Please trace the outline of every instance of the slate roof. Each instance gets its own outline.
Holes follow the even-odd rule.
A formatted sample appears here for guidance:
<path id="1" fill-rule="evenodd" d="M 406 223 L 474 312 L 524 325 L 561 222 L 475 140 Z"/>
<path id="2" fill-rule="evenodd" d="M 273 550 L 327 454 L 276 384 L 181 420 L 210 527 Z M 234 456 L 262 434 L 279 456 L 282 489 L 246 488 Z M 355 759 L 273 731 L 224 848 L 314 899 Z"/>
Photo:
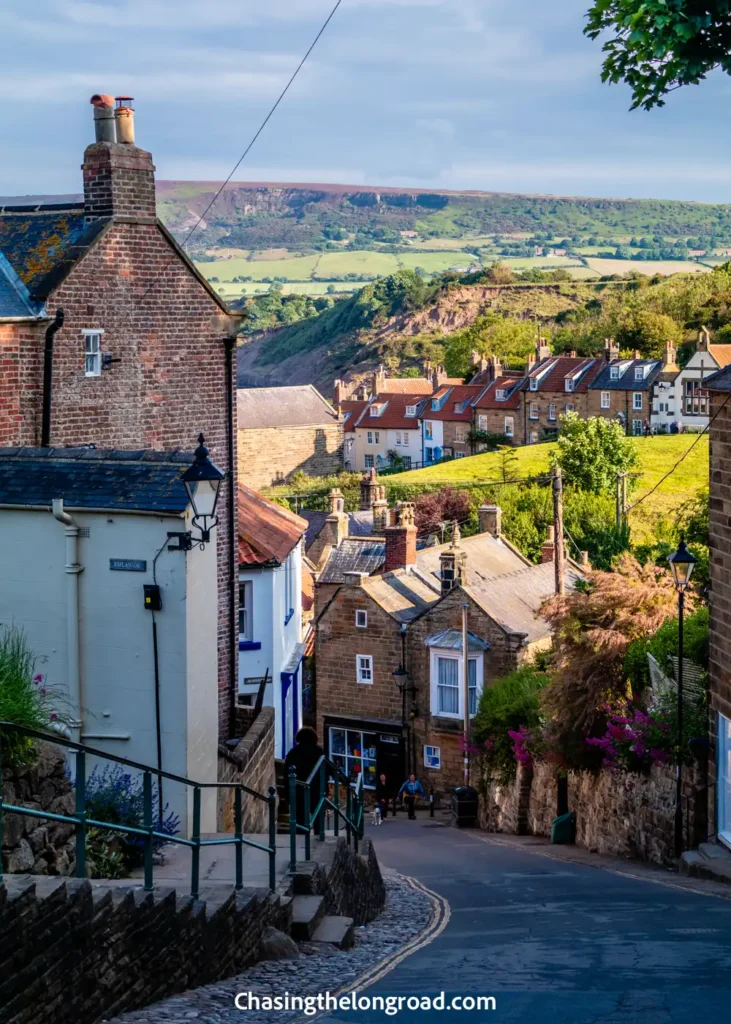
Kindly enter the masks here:
<path id="1" fill-rule="evenodd" d="M 362 588 L 383 610 L 398 622 L 408 622 L 415 618 L 437 601 L 440 595 L 439 585 L 422 576 L 418 571 L 411 568 L 397 570 L 381 575 L 372 576 L 362 582 Z"/>
<path id="2" fill-rule="evenodd" d="M 383 429 L 411 430 L 418 431 L 418 407 L 424 395 L 413 394 L 382 394 L 375 397 L 368 407 L 364 409 L 354 427 L 376 430 Z M 370 408 L 374 405 L 384 405 L 383 410 L 379 416 L 370 416 Z M 407 406 L 414 406 L 415 414 L 412 418 L 405 415 Z"/>
<path id="3" fill-rule="evenodd" d="M 353 537 L 364 537 L 371 536 L 373 532 L 373 510 L 348 512 L 348 536 Z M 305 535 L 305 546 L 307 550 L 315 540 L 321 531 L 330 512 L 322 510 L 302 510 L 300 514 L 302 518 L 306 520 L 308 525 Z"/>
<path id="4" fill-rule="evenodd" d="M 454 628 L 448 628 L 427 637 L 425 641 L 426 646 L 446 650 L 463 651 L 463 640 L 462 631 Z M 467 643 L 468 651 L 484 651 L 490 649 L 490 644 L 472 632 L 468 631 L 467 636 Z"/>
<path id="5" fill-rule="evenodd" d="M 527 564 L 525 559 L 514 550 L 511 546 L 487 533 L 480 533 L 467 538 L 461 538 L 461 548 L 468 553 L 467 570 L 467 579 L 474 575 L 476 579 L 485 578 L 506 573 L 524 568 Z M 429 574 L 437 581 L 440 577 L 440 556 L 442 551 L 449 549 L 450 542 L 417 550 L 417 567 L 423 574 Z"/>
<path id="6" fill-rule="evenodd" d="M 455 386 L 442 386 L 431 396 L 423 400 L 417 412 L 419 417 L 423 419 L 456 422 L 471 422 L 473 413 L 472 404 L 480 395 L 483 389 L 478 386 L 464 385 Z M 434 400 L 440 400 L 445 398 L 441 409 L 433 410 L 432 405 Z"/>
<path id="7" fill-rule="evenodd" d="M 526 566 L 516 571 L 481 579 L 475 574 L 468 573 L 468 582 L 464 589 L 486 613 L 507 631 L 524 635 L 529 643 L 549 636 L 551 632 L 548 622 L 538 615 L 542 602 L 554 594 L 555 578 L 554 562 Z M 580 574 L 568 565 L 564 574 L 567 587 L 573 587 Z"/>
<path id="8" fill-rule="evenodd" d="M 307 521 L 287 509 L 270 501 L 241 483 L 238 492 L 238 557 L 240 565 L 262 565 L 274 563 L 282 564 L 305 533 L 307 526 Z"/>
<path id="9" fill-rule="evenodd" d="M 188 498 L 182 480 L 182 471 L 193 462 L 193 453 L 174 452 L 101 450 L 93 448 L 0 448 L 0 505 L 40 507 L 51 507 L 54 498 L 63 498 L 66 508 L 141 511 L 175 515 L 183 513 L 188 506 Z"/>
<path id="10" fill-rule="evenodd" d="M 44 299 L 56 284 L 60 282 L 108 223 L 108 219 L 101 219 L 86 225 L 83 204 L 73 203 L 62 206 L 6 206 L 0 209 L 0 250 L 23 282 L 33 299 Z"/>
<path id="11" fill-rule="evenodd" d="M 662 373 L 663 364 L 661 360 L 651 360 L 633 359 L 627 360 L 617 359 L 606 365 L 588 387 L 593 390 L 612 390 L 637 392 L 650 390 L 657 381 Z M 624 370 L 618 379 L 611 379 L 611 366 L 624 366 Z M 636 367 L 650 367 L 642 380 L 635 380 L 635 371 Z"/>
<path id="12" fill-rule="evenodd" d="M 729 366 L 718 370 L 703 380 L 703 387 L 712 391 L 731 392 L 731 366 Z"/>
<path id="13" fill-rule="evenodd" d="M 318 580 L 319 583 L 332 583 L 341 584 L 345 582 L 345 572 L 361 572 L 369 575 L 381 567 L 385 558 L 385 540 L 381 538 L 349 538 L 343 540 L 338 548 L 332 550 Z"/>
<path id="14" fill-rule="evenodd" d="M 539 392 L 556 392 L 565 393 L 565 382 L 567 377 L 573 376 L 575 381 L 573 393 L 582 393 L 587 391 L 589 385 L 601 371 L 605 363 L 601 360 L 597 359 L 566 356 L 551 356 L 534 367 L 523 382 L 523 390 L 531 390 L 529 380 L 538 378 L 538 385 L 535 390 Z"/>
<path id="15" fill-rule="evenodd" d="M 239 389 L 237 393 L 237 413 L 239 429 L 245 429 L 292 426 L 316 426 L 338 422 L 338 413 L 312 385 L 297 385 L 295 386 Z"/>
<path id="16" fill-rule="evenodd" d="M 483 389 L 480 395 L 474 403 L 475 409 L 496 409 L 517 410 L 520 406 L 520 395 L 523 378 L 500 376 Z M 496 390 L 504 390 L 507 396 L 505 400 L 498 400 L 495 396 Z"/>
<path id="17" fill-rule="evenodd" d="M 0 318 L 35 318 L 43 315 L 43 306 L 32 301 L 26 287 L 6 258 L 0 253 Z"/>

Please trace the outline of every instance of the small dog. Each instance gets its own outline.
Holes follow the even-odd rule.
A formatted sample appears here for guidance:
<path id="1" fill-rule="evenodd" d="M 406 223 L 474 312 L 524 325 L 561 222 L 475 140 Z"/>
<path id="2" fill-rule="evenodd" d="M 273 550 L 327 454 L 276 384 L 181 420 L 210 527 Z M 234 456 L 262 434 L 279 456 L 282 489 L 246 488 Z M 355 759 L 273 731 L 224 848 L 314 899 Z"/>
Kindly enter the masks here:
<path id="1" fill-rule="evenodd" d="M 380 806 L 375 806 L 373 813 L 373 825 L 382 825 L 382 816 Z"/>

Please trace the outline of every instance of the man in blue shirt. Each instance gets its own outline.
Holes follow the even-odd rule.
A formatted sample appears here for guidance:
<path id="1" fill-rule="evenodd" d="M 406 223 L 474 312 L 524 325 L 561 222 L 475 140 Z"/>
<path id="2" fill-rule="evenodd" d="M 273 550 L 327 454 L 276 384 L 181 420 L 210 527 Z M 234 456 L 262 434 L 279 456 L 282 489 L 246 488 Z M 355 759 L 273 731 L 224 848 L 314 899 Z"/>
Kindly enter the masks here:
<path id="1" fill-rule="evenodd" d="M 406 805 L 408 812 L 408 818 L 415 821 L 415 803 L 418 796 L 425 797 L 425 793 L 419 781 L 417 781 L 415 776 L 412 772 L 409 776 L 408 780 L 403 783 L 398 795 L 399 799 L 403 795 L 403 800 Z"/>

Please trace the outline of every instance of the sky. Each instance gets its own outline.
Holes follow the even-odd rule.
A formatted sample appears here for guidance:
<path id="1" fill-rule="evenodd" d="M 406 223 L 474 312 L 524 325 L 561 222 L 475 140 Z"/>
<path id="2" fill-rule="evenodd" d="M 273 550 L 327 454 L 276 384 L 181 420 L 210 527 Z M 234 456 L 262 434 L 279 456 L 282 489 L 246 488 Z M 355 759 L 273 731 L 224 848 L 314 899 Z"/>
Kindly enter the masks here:
<path id="1" fill-rule="evenodd" d="M 587 0 L 344 0 L 303 71 L 235 176 L 235 180 L 344 183 L 569 195 L 663 198 L 731 202 L 731 133 L 728 129 L 731 79 L 717 71 L 703 84 L 673 93 L 664 109 L 630 112 L 629 88 L 601 84 L 601 45 L 582 36 Z M 135 96 L 137 144 L 152 151 L 159 179 L 221 180 L 227 176 L 329 13 L 332 0 L 0 0 L 0 196 L 79 192 L 82 149 L 93 139 L 91 93 L 102 92 Z"/>

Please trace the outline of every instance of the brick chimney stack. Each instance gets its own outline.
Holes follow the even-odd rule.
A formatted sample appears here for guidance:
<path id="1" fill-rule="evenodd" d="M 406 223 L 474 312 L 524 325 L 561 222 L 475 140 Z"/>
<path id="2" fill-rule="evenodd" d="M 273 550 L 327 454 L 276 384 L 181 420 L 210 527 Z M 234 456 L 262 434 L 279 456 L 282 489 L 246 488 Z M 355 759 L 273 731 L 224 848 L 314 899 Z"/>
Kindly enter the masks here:
<path id="1" fill-rule="evenodd" d="M 697 347 L 697 351 L 702 352 L 707 352 L 710 344 L 710 335 L 707 327 L 702 326 L 699 332 Z"/>
<path id="2" fill-rule="evenodd" d="M 554 561 L 555 555 L 555 531 L 553 525 L 548 526 L 547 537 L 541 548 L 541 559 L 542 563 L 545 563 Z"/>
<path id="3" fill-rule="evenodd" d="M 94 110 L 95 135 L 96 141 L 86 149 L 82 166 L 84 189 L 85 215 L 87 222 L 114 216 L 144 223 L 155 223 L 156 216 L 154 167 L 151 154 L 134 144 L 134 114 L 129 97 L 118 97 L 113 124 L 110 124 L 111 97 L 97 94 L 90 99 Z M 112 142 L 112 129 L 116 140 Z"/>
<path id="4" fill-rule="evenodd" d="M 605 361 L 609 363 L 619 358 L 619 349 L 615 344 L 614 339 L 608 337 L 605 341 L 604 351 Z"/>
<path id="5" fill-rule="evenodd" d="M 374 501 L 372 506 L 373 518 L 373 534 L 383 534 L 388 524 L 389 512 L 388 503 L 384 495 Z M 381 491 L 385 493 L 385 488 L 381 487 Z"/>
<path id="6" fill-rule="evenodd" d="M 536 349 L 536 357 L 537 363 L 551 357 L 551 349 L 546 339 L 542 337 L 539 337 Z"/>
<path id="7" fill-rule="evenodd" d="M 385 528 L 386 545 L 384 572 L 390 572 L 400 568 L 406 568 L 416 564 L 416 545 L 417 531 L 414 518 L 414 503 L 405 502 L 400 504 L 398 511 L 398 525 Z"/>
<path id="8" fill-rule="evenodd" d="M 450 546 L 440 553 L 440 570 L 441 594 L 444 596 L 463 583 L 467 558 L 467 553 L 460 547 L 461 535 L 459 524 L 454 522 Z"/>
<path id="9" fill-rule="evenodd" d="M 496 505 L 483 505 L 478 508 L 479 529 L 480 533 L 489 533 L 494 537 L 499 539 L 501 536 L 501 523 L 502 511 L 500 507 Z"/>
<path id="10" fill-rule="evenodd" d="M 344 497 L 339 488 L 333 488 L 329 494 L 330 513 L 327 518 L 323 532 L 325 544 L 336 548 L 340 546 L 341 542 L 348 537 L 349 529 L 349 521 L 348 516 L 344 509 Z"/>
<path id="11" fill-rule="evenodd" d="M 360 511 L 370 511 L 375 501 L 385 496 L 385 488 L 381 485 L 378 482 L 375 468 L 372 467 L 361 479 L 360 486 Z"/>

